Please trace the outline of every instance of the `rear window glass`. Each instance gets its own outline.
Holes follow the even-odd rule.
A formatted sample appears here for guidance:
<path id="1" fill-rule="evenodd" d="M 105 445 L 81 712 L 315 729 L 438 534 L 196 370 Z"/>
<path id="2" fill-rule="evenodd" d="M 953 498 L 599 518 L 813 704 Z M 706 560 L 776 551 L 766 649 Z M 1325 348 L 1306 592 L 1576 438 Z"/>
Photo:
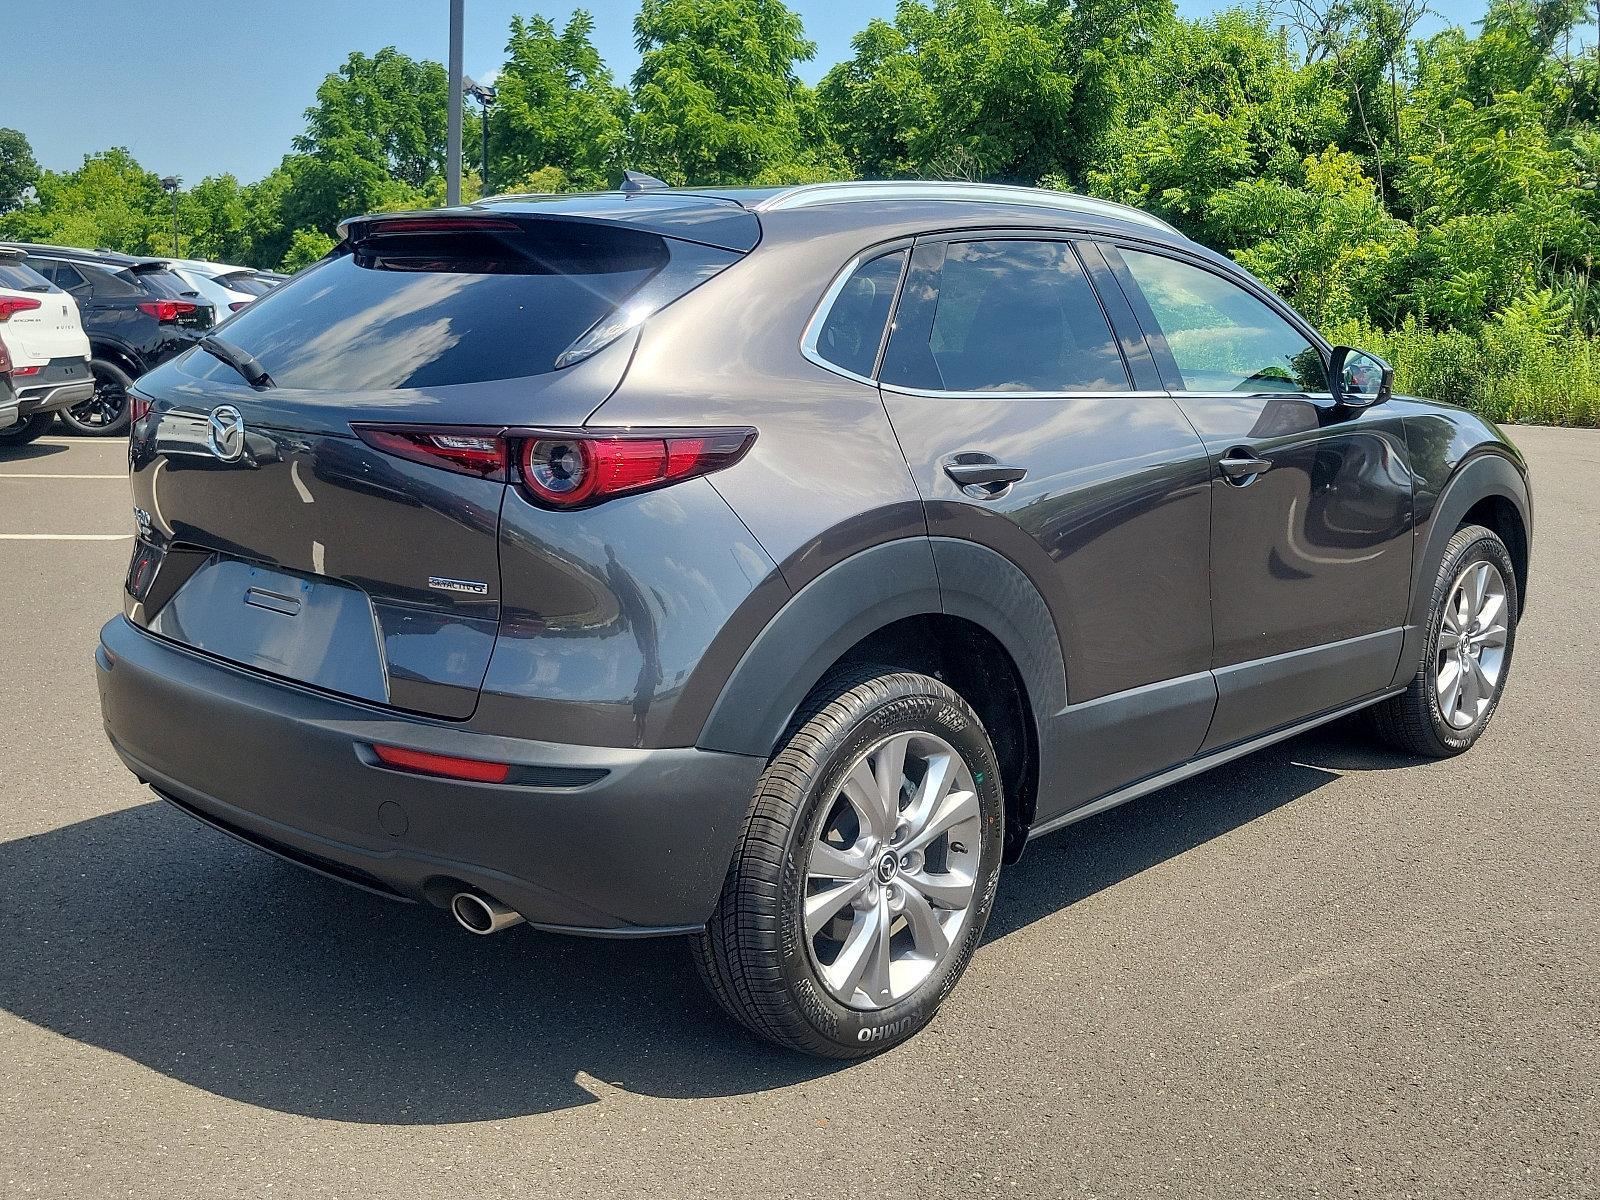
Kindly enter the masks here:
<path id="1" fill-rule="evenodd" d="M 263 296 L 273 289 L 270 284 L 249 273 L 237 273 L 215 277 L 215 282 L 231 290 L 255 296 Z"/>
<path id="2" fill-rule="evenodd" d="M 9 259 L 0 259 L 0 288 L 16 291 L 45 292 L 52 290 L 52 285 L 48 279 L 23 263 Z"/>
<path id="3" fill-rule="evenodd" d="M 679 294 L 741 256 L 628 228 L 600 224 L 541 220 L 511 230 L 429 231 L 370 235 L 353 249 L 300 274 L 239 313 L 228 325 L 227 339 L 256 357 L 279 386 L 315 390 L 380 390 L 445 386 L 543 374 L 574 340 L 652 279 Z M 230 375 L 228 367 L 197 364 L 208 377 Z"/>
<path id="4" fill-rule="evenodd" d="M 188 283 L 175 273 L 164 268 L 142 270 L 135 272 L 117 272 L 118 277 L 123 278 L 150 294 L 167 298 L 195 297 L 199 293 Z"/>
<path id="5" fill-rule="evenodd" d="M 937 244 L 918 251 L 882 372 L 883 382 L 925 390 L 1053 393 L 1126 389 L 1130 385 L 1113 333 L 1069 242 L 997 239 L 950 243 L 939 263 Z"/>
<path id="6" fill-rule="evenodd" d="M 884 255 L 861 265 L 848 279 L 836 297 L 817 335 L 816 351 L 823 359 L 859 376 L 868 377 L 872 374 L 907 252 L 902 250 Z"/>

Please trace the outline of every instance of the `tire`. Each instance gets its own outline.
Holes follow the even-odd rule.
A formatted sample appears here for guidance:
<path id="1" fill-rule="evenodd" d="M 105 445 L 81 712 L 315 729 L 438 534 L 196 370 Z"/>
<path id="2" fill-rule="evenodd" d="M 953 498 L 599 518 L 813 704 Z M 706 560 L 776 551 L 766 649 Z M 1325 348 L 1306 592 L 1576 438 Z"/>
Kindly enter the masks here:
<path id="1" fill-rule="evenodd" d="M 1372 708 L 1372 723 L 1379 737 L 1396 749 L 1418 756 L 1440 758 L 1463 754 L 1481 736 L 1498 706 L 1508 676 L 1520 610 L 1514 566 L 1503 542 L 1490 529 L 1474 525 L 1459 529 L 1447 546 L 1432 589 L 1427 635 L 1422 656 L 1406 691 Z M 1484 632 L 1468 635 L 1465 655 L 1453 642 L 1457 629 L 1479 629 Z M 1462 686 L 1452 695 L 1448 670 L 1453 663 Z M 1484 600 L 1474 601 L 1478 580 L 1485 581 Z M 1481 603 L 1468 614 L 1465 607 Z"/>
<path id="2" fill-rule="evenodd" d="M 1005 802 L 993 747 L 976 714 L 956 692 L 928 676 L 869 667 L 837 672 L 824 679 L 800 711 L 760 779 L 717 907 L 704 933 L 693 938 L 695 962 L 708 988 L 728 1013 L 757 1035 L 784 1047 L 830 1058 L 861 1058 L 903 1042 L 925 1026 L 961 977 L 983 933 L 999 878 Z M 892 818 L 873 772 L 900 777 Z M 834 912 L 807 934 L 807 903 L 814 914 Z M 886 917 L 891 938 L 886 945 L 873 937 Z M 923 787 L 931 778 L 951 780 L 947 789 Z M 904 753 L 903 767 L 893 766 L 896 746 Z"/>
<path id="3" fill-rule="evenodd" d="M 54 420 L 54 414 L 49 412 L 35 414 L 0 432 L 0 446 L 18 446 L 30 443 L 42 436 L 51 428 Z"/>
<path id="4" fill-rule="evenodd" d="M 128 389 L 132 386 L 132 378 L 115 363 L 94 358 L 90 364 L 96 387 L 95 394 L 92 398 L 59 412 L 63 424 L 73 433 L 83 436 L 114 436 L 125 432 L 130 424 Z"/>

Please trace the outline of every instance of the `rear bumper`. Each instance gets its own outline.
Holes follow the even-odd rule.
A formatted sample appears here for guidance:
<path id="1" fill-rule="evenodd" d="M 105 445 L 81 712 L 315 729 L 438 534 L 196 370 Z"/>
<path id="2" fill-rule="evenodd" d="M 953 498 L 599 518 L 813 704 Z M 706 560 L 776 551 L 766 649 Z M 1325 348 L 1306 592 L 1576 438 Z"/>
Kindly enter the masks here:
<path id="1" fill-rule="evenodd" d="M 92 381 L 25 389 L 19 393 L 20 415 L 23 419 L 42 413 L 53 412 L 79 404 L 93 397 L 94 385 Z"/>
<path id="2" fill-rule="evenodd" d="M 442 905 L 463 886 L 491 895 L 544 929 L 612 936 L 687 932 L 701 927 L 715 905 L 762 761 L 692 748 L 641 750 L 567 745 L 501 737 L 332 698 L 214 661 L 146 634 L 118 616 L 104 627 L 96 659 L 104 722 L 113 745 L 136 775 L 179 808 L 244 840 L 331 877 L 393 897 Z M 368 747 L 377 743 L 519 765 L 541 786 L 469 783 L 410 774 L 377 766 Z"/>

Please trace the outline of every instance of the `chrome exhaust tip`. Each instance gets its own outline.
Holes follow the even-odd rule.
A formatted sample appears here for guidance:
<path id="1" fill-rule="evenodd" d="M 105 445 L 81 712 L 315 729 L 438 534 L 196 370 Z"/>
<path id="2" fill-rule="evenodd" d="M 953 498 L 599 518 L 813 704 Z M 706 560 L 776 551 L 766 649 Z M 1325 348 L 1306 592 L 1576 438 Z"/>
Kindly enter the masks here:
<path id="1" fill-rule="evenodd" d="M 455 919 L 462 928 L 476 935 L 489 935 L 522 923 L 525 918 L 519 913 L 490 898 L 471 892 L 459 892 L 452 897 L 450 908 Z"/>

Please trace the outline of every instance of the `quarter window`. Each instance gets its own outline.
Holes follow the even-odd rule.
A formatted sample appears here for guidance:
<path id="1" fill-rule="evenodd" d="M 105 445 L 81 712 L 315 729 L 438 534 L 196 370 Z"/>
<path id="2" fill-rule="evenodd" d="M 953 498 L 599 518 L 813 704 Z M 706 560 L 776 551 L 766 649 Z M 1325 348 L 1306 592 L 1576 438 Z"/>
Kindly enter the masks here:
<path id="1" fill-rule="evenodd" d="M 868 377 L 872 374 L 907 252 L 900 250 L 869 260 L 854 271 L 836 296 L 818 333 L 815 348 L 821 358 L 858 376 Z"/>
<path id="2" fill-rule="evenodd" d="M 1279 314 L 1255 296 L 1211 272 L 1161 255 L 1124 249 L 1119 252 L 1143 294 L 1187 390 L 1199 392 L 1292 393 L 1328 391 L 1322 354 Z"/>
<path id="3" fill-rule="evenodd" d="M 959 392 L 1072 392 L 1128 389 L 1129 380 L 1109 324 L 1069 242 L 993 238 L 920 249 L 891 340 L 883 372 L 883 382 L 915 388 Z M 932 259 L 942 249 L 942 262 Z"/>

